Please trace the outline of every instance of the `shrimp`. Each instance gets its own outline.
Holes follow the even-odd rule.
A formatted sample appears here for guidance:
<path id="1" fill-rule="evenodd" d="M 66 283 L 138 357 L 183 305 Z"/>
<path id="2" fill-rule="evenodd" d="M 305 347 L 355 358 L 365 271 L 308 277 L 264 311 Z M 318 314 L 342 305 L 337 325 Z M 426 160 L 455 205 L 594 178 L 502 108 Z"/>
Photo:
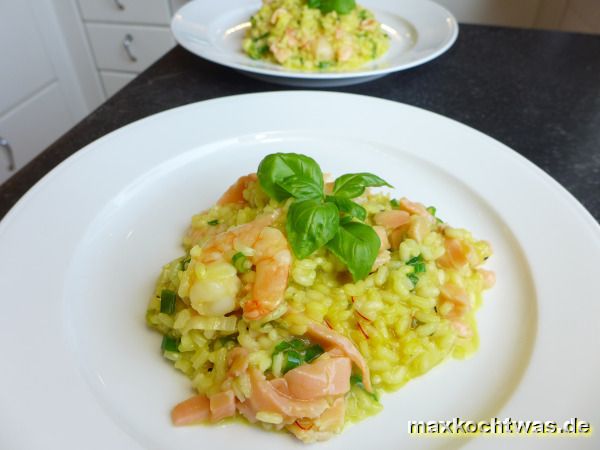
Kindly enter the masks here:
<path id="1" fill-rule="evenodd" d="M 343 45 L 338 49 L 337 54 L 337 60 L 341 62 L 344 62 L 350 60 L 353 55 L 354 50 L 353 49 L 350 45 Z"/>
<path id="2" fill-rule="evenodd" d="M 227 190 L 220 198 L 217 202 L 217 205 L 223 205 L 232 203 L 245 204 L 246 200 L 244 199 L 243 194 L 244 190 L 246 190 L 251 182 L 256 182 L 258 178 L 257 177 L 256 173 L 251 173 L 241 177 L 233 184 Z"/>
<path id="3" fill-rule="evenodd" d="M 453 309 L 445 316 L 452 320 L 462 318 L 471 308 L 469 297 L 467 292 L 463 288 L 451 283 L 445 283 L 440 290 L 440 300 L 449 302 L 453 305 Z"/>
<path id="4" fill-rule="evenodd" d="M 255 267 L 255 278 L 251 292 L 251 297 L 243 306 L 245 319 L 257 320 L 277 309 L 283 301 L 284 292 L 287 286 L 289 268 L 291 264 L 291 255 L 286 238 L 278 229 L 270 227 L 278 213 L 264 215 L 247 224 L 239 226 L 215 236 L 203 246 L 198 256 L 194 257 L 194 263 L 205 265 L 205 275 L 198 278 L 194 267 L 190 268 L 197 278 L 190 288 L 189 295 L 192 307 L 202 315 L 217 315 L 229 313 L 237 308 L 237 297 L 241 287 L 241 282 L 231 261 L 232 256 L 241 249 L 252 254 L 247 256 Z"/>
<path id="5" fill-rule="evenodd" d="M 391 255 L 389 251 L 390 247 L 390 243 L 387 236 L 386 229 L 381 226 L 377 225 L 372 228 L 377 234 L 380 240 L 380 247 L 379 252 L 375 260 L 371 269 L 371 272 L 373 272 L 383 265 L 390 261 Z"/>
<path id="6" fill-rule="evenodd" d="M 392 230 L 409 223 L 410 221 L 410 215 L 407 211 L 393 210 L 389 210 L 378 213 L 374 215 L 374 220 L 377 225 L 380 225 Z"/>
<path id="7" fill-rule="evenodd" d="M 446 238 L 444 244 L 445 252 L 437 261 L 442 267 L 460 269 L 469 263 L 468 257 L 467 257 L 469 250 L 462 242 L 457 239 L 450 239 Z"/>
<path id="8" fill-rule="evenodd" d="M 287 240 L 281 231 L 275 228 L 265 227 L 259 236 L 254 246 L 255 256 L 251 259 L 256 267 L 256 274 L 252 294 L 252 299 L 244 304 L 244 318 L 251 320 L 257 320 L 276 310 L 283 301 L 283 295 L 287 286 L 289 270 L 292 259 Z"/>

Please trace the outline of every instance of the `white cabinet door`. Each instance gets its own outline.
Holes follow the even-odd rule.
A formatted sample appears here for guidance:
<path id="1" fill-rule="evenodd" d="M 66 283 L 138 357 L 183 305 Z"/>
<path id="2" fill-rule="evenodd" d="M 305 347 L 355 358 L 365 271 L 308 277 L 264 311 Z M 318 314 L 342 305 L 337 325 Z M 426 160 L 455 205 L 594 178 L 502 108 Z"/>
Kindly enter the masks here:
<path id="1" fill-rule="evenodd" d="M 70 128 L 72 123 L 65 100 L 59 88 L 58 83 L 54 82 L 29 99 L 0 118 L 0 136 L 4 138 L 10 143 L 14 156 L 17 170 L 21 168 L 34 157 Z M 13 174 L 7 170 L 8 161 L 5 155 L 0 155 L 0 183 Z"/>
<path id="2" fill-rule="evenodd" d="M 170 14 L 167 0 L 78 0 L 83 17 L 87 21 L 97 21 L 157 24 L 168 25 L 170 18 Z"/>
<path id="3" fill-rule="evenodd" d="M 126 25 L 86 24 L 98 68 L 104 70 L 141 72 L 175 45 L 170 31 L 166 28 Z"/>
<path id="4" fill-rule="evenodd" d="M 127 84 L 137 76 L 135 74 L 105 71 L 101 71 L 100 73 L 106 95 L 108 97 L 110 97 L 123 88 Z"/>
<path id="5" fill-rule="evenodd" d="M 170 0 L 171 4 L 172 13 L 175 14 L 177 11 L 179 9 L 190 0 Z"/>
<path id="6" fill-rule="evenodd" d="M 0 1 L 0 116 L 38 90 L 48 85 L 55 77 L 51 61 L 45 52 L 43 42 L 32 16 L 29 1 Z"/>

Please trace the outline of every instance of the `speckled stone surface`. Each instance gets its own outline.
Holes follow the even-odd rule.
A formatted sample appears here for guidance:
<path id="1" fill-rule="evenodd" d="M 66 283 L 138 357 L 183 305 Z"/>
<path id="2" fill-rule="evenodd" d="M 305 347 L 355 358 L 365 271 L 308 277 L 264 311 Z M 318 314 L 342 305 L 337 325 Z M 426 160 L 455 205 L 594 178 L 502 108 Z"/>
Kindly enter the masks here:
<path id="1" fill-rule="evenodd" d="M 539 166 L 557 180 L 581 202 L 600 221 L 600 36 L 480 26 L 463 25 L 457 42 L 449 52 L 428 64 L 365 84 L 332 90 L 380 97 L 410 104 L 453 118 L 503 142 Z M 288 89 L 284 87 L 254 80 L 232 70 L 207 62 L 178 47 L 166 55 L 120 92 L 91 114 L 0 187 L 0 218 L 4 215 L 29 188 L 60 162 L 94 140 L 133 121 L 164 110 L 196 101 L 236 94 Z"/>

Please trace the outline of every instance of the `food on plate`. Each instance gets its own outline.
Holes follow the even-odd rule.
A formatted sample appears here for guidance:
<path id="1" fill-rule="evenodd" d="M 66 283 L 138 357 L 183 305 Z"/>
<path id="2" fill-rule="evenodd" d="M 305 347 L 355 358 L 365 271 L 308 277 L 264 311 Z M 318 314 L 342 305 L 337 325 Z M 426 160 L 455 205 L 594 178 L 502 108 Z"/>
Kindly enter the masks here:
<path id="1" fill-rule="evenodd" d="M 354 0 L 263 0 L 263 6 L 250 20 L 250 26 L 243 41 L 243 49 L 252 59 L 265 59 L 291 69 L 310 71 L 351 70 L 359 67 L 382 56 L 389 49 L 389 38 L 372 12 L 356 4 Z"/>
<path id="2" fill-rule="evenodd" d="M 286 430 L 305 442 L 323 441 L 342 431 L 346 423 L 359 421 L 382 410 L 380 394 L 398 389 L 413 378 L 422 375 L 448 357 L 463 358 L 476 350 L 478 343 L 475 312 L 482 302 L 482 292 L 494 285 L 494 273 L 481 267 L 492 253 L 490 243 L 476 239 L 466 230 L 452 227 L 436 216 L 436 209 L 373 189 L 392 186 L 372 173 L 345 174 L 328 183 L 316 162 L 310 157 L 289 152 L 266 155 L 255 173 L 240 177 L 212 207 L 194 216 L 183 238 L 185 254 L 163 267 L 145 316 L 149 325 L 163 334 L 162 355 L 189 378 L 196 394 L 172 408 L 172 422 L 177 425 L 219 421 L 238 416 L 269 430 Z"/>

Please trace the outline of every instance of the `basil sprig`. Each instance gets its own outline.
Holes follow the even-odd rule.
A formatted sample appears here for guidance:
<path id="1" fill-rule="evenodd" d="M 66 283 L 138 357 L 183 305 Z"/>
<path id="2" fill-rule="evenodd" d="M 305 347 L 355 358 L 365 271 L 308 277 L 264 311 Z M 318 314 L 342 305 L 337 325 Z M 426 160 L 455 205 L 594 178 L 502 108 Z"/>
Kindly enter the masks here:
<path id="1" fill-rule="evenodd" d="M 355 281 L 365 278 L 369 273 L 379 251 L 380 240 L 373 228 L 357 221 L 364 221 L 367 216 L 366 210 L 351 199 L 362 195 L 367 187 L 376 186 L 391 186 L 381 178 L 369 173 L 345 174 L 335 180 L 332 195 L 325 195 L 323 177 L 320 167 L 313 159 L 305 155 L 290 153 L 277 153 L 266 156 L 260 163 L 257 174 L 261 187 L 272 198 L 280 202 L 289 198 L 295 198 L 288 210 L 286 229 L 289 243 L 297 258 L 302 259 L 307 257 L 324 245 L 345 264 Z"/>
<path id="2" fill-rule="evenodd" d="M 346 14 L 351 12 L 356 6 L 355 0 L 308 0 L 307 5 L 312 8 L 320 9 L 322 13 L 326 14 L 330 12 L 335 11 L 339 14 Z"/>

